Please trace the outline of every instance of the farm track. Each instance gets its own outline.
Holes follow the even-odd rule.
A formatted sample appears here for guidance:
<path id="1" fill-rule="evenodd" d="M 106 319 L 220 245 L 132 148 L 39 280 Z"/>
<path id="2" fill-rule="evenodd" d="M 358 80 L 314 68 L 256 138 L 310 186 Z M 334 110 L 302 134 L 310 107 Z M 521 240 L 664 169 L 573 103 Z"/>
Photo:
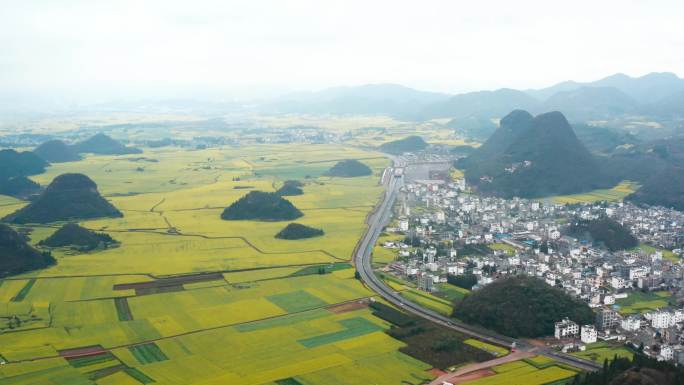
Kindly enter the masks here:
<path id="1" fill-rule="evenodd" d="M 162 279 L 174 277 L 181 277 L 185 275 L 198 274 L 198 272 L 184 272 L 175 274 L 163 275 L 156 275 L 151 273 L 141 272 L 133 272 L 129 273 L 114 273 L 85 275 L 64 275 L 48 276 L 26 277 L 11 277 L 2 279 L 7 281 L 16 280 L 21 280 L 34 279 L 38 280 L 49 279 L 89 278 L 94 277 L 107 277 L 130 276 L 142 276 L 154 279 Z M 327 261 L 320 263 L 315 263 L 293 264 L 269 266 L 257 267 L 251 268 L 219 270 L 207 271 L 201 273 L 203 274 L 222 273 L 220 274 L 265 270 L 284 268 L 298 267 L 319 266 L 329 265 Z"/>

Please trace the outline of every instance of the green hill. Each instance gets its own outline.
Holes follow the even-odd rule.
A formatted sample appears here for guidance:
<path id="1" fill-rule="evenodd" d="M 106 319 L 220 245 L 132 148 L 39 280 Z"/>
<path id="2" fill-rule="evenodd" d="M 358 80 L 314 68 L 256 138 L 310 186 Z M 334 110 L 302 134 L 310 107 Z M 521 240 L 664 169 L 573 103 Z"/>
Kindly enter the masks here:
<path id="1" fill-rule="evenodd" d="M 48 164 L 47 162 L 31 152 L 20 152 L 10 149 L 0 150 L 0 182 L 13 177 L 34 175 L 43 173 Z"/>
<path id="2" fill-rule="evenodd" d="M 63 174 L 56 177 L 41 195 L 34 201 L 12 214 L 7 216 L 2 220 L 14 223 L 43 223 L 81 219 L 88 219 L 102 217 L 122 217 L 121 212 L 99 194 L 96 184 L 89 178 L 82 174 Z"/>
<path id="3" fill-rule="evenodd" d="M 56 263 L 55 259 L 48 253 L 38 251 L 26 242 L 24 238 L 8 225 L 0 224 L 0 277 L 4 277 L 46 267 Z"/>
<path id="4" fill-rule="evenodd" d="M 629 230 L 619 223 L 607 217 L 603 217 L 593 220 L 584 220 L 578 219 L 570 224 L 567 229 L 568 234 L 578 238 L 591 240 L 595 242 L 604 244 L 610 251 L 622 250 L 634 248 L 638 245 L 638 240 L 633 236 Z"/>
<path id="5" fill-rule="evenodd" d="M 59 140 L 51 140 L 43 143 L 33 150 L 34 153 L 46 161 L 53 163 L 68 162 L 80 160 L 81 158 L 74 148 Z"/>
<path id="6" fill-rule="evenodd" d="M 293 240 L 309 238 L 320 236 L 324 235 L 324 231 L 320 229 L 314 228 L 304 225 L 297 223 L 290 223 L 288 225 L 275 235 L 275 238 L 289 240 Z"/>
<path id="7" fill-rule="evenodd" d="M 220 217 L 225 220 L 250 220 L 275 221 L 292 220 L 303 216 L 303 213 L 299 210 L 289 201 L 281 197 L 275 193 L 256 191 L 251 191 L 225 209 Z"/>
<path id="8" fill-rule="evenodd" d="M 50 247 L 63 247 L 68 246 L 87 251 L 99 248 L 106 248 L 118 243 L 107 234 L 103 233 L 98 233 L 82 227 L 75 223 L 67 223 L 47 238 L 40 242 L 38 245 Z"/>
<path id="9" fill-rule="evenodd" d="M 342 177 L 354 177 L 372 175 L 372 170 L 365 164 L 353 159 L 349 159 L 341 161 L 336 164 L 330 169 L 326 173 L 327 176 Z"/>
<path id="10" fill-rule="evenodd" d="M 380 151 L 387 153 L 394 154 L 402 154 L 406 152 L 415 152 L 423 150 L 429 145 L 425 142 L 422 137 L 418 136 L 408 136 L 408 137 L 401 139 L 389 142 L 383 144 L 379 147 Z"/>
<path id="11" fill-rule="evenodd" d="M 126 146 L 106 135 L 102 133 L 99 133 L 84 141 L 77 143 L 73 147 L 77 153 L 90 153 L 106 155 L 114 155 L 135 154 L 142 153 L 142 150 L 135 148 Z"/>
<path id="12" fill-rule="evenodd" d="M 303 195 L 304 193 L 301 187 L 303 187 L 303 183 L 295 180 L 288 180 L 284 182 L 283 186 L 276 191 L 276 194 L 280 196 L 292 196 Z"/>
<path id="13" fill-rule="evenodd" d="M 490 138 L 468 158 L 458 163 L 464 169 L 467 182 L 476 186 L 480 192 L 509 198 L 514 196 L 529 198 L 578 193 L 611 186 L 612 180 L 604 176 L 600 169 L 599 164 L 578 139 L 565 118 L 560 112 L 550 112 L 533 117 L 525 111 L 517 110 L 502 119 L 500 126 Z"/>
<path id="14" fill-rule="evenodd" d="M 593 323 L 594 317 L 593 313 L 586 303 L 571 297 L 560 289 L 551 286 L 536 278 L 525 276 L 517 276 L 498 280 L 473 292 L 456 305 L 453 315 L 466 322 L 476 324 L 511 337 L 536 337 L 552 335 L 554 331 L 554 323 L 566 317 L 580 324 L 588 324 Z"/>
<path id="15" fill-rule="evenodd" d="M 0 182 L 0 194 L 11 196 L 22 199 L 26 198 L 40 191 L 40 186 L 39 184 L 24 176 L 16 176 Z"/>

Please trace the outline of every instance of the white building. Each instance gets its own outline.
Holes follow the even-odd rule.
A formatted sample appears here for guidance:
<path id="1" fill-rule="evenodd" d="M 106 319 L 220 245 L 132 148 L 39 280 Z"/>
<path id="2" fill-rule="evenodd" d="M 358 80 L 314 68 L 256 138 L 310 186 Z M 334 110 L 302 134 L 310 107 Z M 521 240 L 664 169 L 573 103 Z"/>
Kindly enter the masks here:
<path id="1" fill-rule="evenodd" d="M 615 276 L 617 277 L 612 277 L 610 281 L 610 285 L 615 289 L 620 289 L 624 287 L 625 287 L 625 280 L 621 277 L 619 277 Z"/>
<path id="2" fill-rule="evenodd" d="M 621 322 L 621 325 L 620 325 L 623 330 L 630 331 L 636 331 L 640 329 L 641 325 L 641 321 L 639 318 L 634 316 L 624 318 Z"/>
<path id="3" fill-rule="evenodd" d="M 666 361 L 670 361 L 673 359 L 674 355 L 674 350 L 672 346 L 667 345 L 663 345 L 662 347 L 661 345 L 660 356 L 661 358 Z"/>
<path id="4" fill-rule="evenodd" d="M 679 309 L 674 311 L 674 322 L 676 323 L 683 322 L 684 320 L 684 311 L 683 309 Z"/>
<path id="5" fill-rule="evenodd" d="M 672 317 L 670 313 L 668 312 L 656 312 L 652 314 L 651 323 L 653 328 L 661 328 L 663 329 L 669 327 L 671 322 Z"/>
<path id="6" fill-rule="evenodd" d="M 400 219 L 399 223 L 399 227 L 401 231 L 408 231 L 409 229 L 409 223 L 408 219 Z"/>
<path id="7" fill-rule="evenodd" d="M 565 317 L 562 321 L 555 323 L 555 338 L 559 339 L 571 337 L 576 337 L 579 333 L 579 328 L 578 324 L 572 321 Z"/>
<path id="8" fill-rule="evenodd" d="M 586 344 L 588 344 L 596 342 L 598 337 L 597 331 L 595 326 L 593 325 L 583 325 L 581 328 L 581 341 Z"/>

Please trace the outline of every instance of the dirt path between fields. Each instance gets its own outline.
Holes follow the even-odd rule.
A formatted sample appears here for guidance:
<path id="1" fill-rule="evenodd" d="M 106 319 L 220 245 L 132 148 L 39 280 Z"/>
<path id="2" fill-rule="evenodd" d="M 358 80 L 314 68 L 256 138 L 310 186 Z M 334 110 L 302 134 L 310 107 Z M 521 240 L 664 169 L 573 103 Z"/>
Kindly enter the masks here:
<path id="1" fill-rule="evenodd" d="M 443 385 L 445 382 L 453 384 L 459 384 L 459 377 L 462 377 L 473 372 L 479 371 L 510 362 L 521 360 L 527 358 L 533 357 L 536 354 L 528 352 L 519 351 L 499 358 L 479 363 L 472 364 L 462 367 L 454 372 L 445 374 L 430 382 L 429 385 Z"/>

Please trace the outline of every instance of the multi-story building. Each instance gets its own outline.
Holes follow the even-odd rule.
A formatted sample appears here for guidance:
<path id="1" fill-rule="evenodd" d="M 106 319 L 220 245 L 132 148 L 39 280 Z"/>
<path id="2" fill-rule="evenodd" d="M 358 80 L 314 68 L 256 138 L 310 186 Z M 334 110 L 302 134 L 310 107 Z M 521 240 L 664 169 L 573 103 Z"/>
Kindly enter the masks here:
<path id="1" fill-rule="evenodd" d="M 618 325 L 619 319 L 616 311 L 608 308 L 602 308 L 597 312 L 596 319 L 596 326 L 599 331 L 606 331 Z"/>
<path id="2" fill-rule="evenodd" d="M 562 321 L 555 323 L 555 338 L 559 339 L 572 337 L 576 337 L 579 333 L 579 328 L 578 324 L 572 321 L 565 317 Z"/>
<path id="3" fill-rule="evenodd" d="M 630 316 L 628 317 L 627 317 L 622 320 L 620 325 L 623 330 L 633 332 L 639 330 L 641 326 L 641 322 L 640 318 L 634 316 Z"/>
<path id="4" fill-rule="evenodd" d="M 652 327 L 660 329 L 664 329 L 671 326 L 671 321 L 673 321 L 672 316 L 669 312 L 660 311 L 652 314 L 651 323 Z"/>
<path id="5" fill-rule="evenodd" d="M 581 327 L 581 331 L 580 338 L 582 342 L 587 344 L 596 342 L 597 340 L 598 334 L 595 326 L 593 325 L 584 325 Z"/>

